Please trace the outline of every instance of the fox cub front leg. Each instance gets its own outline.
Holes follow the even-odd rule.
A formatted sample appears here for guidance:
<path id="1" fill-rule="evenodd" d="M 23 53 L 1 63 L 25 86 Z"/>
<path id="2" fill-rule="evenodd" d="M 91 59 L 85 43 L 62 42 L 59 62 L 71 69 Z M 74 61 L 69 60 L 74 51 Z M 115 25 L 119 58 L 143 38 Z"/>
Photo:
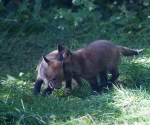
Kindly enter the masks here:
<path id="1" fill-rule="evenodd" d="M 35 82 L 34 87 L 33 94 L 35 94 L 35 95 L 40 93 L 41 85 L 42 87 L 43 80 L 39 78 L 37 78 Z"/>

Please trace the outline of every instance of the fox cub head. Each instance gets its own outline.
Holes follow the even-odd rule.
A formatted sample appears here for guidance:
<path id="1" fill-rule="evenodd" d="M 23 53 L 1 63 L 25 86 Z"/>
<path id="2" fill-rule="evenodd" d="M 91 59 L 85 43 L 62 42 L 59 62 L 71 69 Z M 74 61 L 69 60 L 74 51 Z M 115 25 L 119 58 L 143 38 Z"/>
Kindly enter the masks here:
<path id="1" fill-rule="evenodd" d="M 64 76 L 63 71 L 63 63 L 61 61 L 55 60 L 49 60 L 45 57 L 43 56 L 42 64 L 41 69 L 41 76 L 46 84 L 49 85 L 51 89 L 60 89 L 62 86 L 62 81 L 64 77 L 63 74 Z"/>
<path id="2" fill-rule="evenodd" d="M 58 52 L 58 56 L 56 60 L 49 60 L 45 57 L 43 55 L 42 65 L 40 70 L 40 74 L 45 83 L 51 87 L 49 88 L 56 89 L 60 89 L 62 86 L 62 81 L 65 79 L 66 80 L 71 78 L 72 76 L 72 69 L 70 65 L 71 65 L 72 57 L 72 55 L 70 51 L 64 48 L 60 45 L 57 45 Z"/>

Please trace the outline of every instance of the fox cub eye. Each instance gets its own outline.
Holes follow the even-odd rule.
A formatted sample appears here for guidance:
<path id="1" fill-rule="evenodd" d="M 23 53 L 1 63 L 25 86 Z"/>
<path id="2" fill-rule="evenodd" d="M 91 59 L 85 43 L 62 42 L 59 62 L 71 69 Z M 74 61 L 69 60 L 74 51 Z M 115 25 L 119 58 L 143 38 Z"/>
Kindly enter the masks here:
<path id="1" fill-rule="evenodd" d="M 55 76 L 54 78 L 52 78 L 53 81 L 57 81 L 56 80 Z"/>

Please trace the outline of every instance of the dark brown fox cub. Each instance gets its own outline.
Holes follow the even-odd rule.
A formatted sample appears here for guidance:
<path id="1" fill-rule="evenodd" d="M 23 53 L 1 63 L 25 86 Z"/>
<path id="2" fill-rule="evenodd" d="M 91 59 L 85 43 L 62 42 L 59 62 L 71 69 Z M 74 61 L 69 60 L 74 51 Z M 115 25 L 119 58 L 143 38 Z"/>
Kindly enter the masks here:
<path id="1" fill-rule="evenodd" d="M 143 51 L 143 49 L 137 50 L 131 49 L 121 46 L 114 45 L 114 44 L 108 41 L 104 40 L 101 40 L 93 42 L 92 43 L 88 45 L 84 48 L 77 51 L 73 52 L 65 48 L 60 45 L 58 45 L 59 58 L 63 59 L 64 67 L 65 70 L 71 73 L 81 77 L 88 81 L 90 84 L 93 90 L 98 91 L 99 91 L 104 87 L 109 86 L 107 87 L 111 87 L 113 82 L 115 82 L 119 75 L 118 68 L 118 64 L 120 56 L 120 53 L 125 56 L 129 56 L 136 55 Z M 99 88 L 97 80 L 97 75 L 99 75 L 101 84 L 102 84 Z M 111 75 L 111 77 L 109 81 L 107 78 L 107 73 L 108 71 Z M 63 68 L 59 68 L 59 72 L 62 72 Z"/>
<path id="2" fill-rule="evenodd" d="M 47 84 L 47 88 L 45 89 L 44 90 L 42 95 L 49 94 L 51 94 L 53 90 L 53 89 L 57 89 L 61 88 L 62 84 L 61 84 L 63 79 L 64 80 L 66 81 L 66 89 L 71 89 L 71 80 L 73 79 L 75 84 L 78 86 L 81 86 L 82 83 L 81 78 L 71 72 L 70 72 L 67 70 L 66 72 L 64 68 L 63 69 L 63 64 L 62 60 L 58 55 L 58 51 L 57 50 L 53 51 L 47 55 L 46 56 L 46 57 L 43 56 L 42 62 L 40 64 L 38 68 L 38 73 L 36 81 L 34 87 L 33 93 L 36 94 L 40 93 L 40 90 L 43 82 L 45 82 Z"/>

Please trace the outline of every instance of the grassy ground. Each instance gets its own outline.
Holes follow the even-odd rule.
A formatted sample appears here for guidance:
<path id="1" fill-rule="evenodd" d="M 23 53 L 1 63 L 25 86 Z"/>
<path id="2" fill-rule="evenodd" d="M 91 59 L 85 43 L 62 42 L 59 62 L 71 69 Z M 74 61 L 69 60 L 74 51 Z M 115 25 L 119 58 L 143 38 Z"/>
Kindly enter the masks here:
<path id="1" fill-rule="evenodd" d="M 48 32 L 44 32 L 40 34 L 31 34 L 27 36 L 20 36 L 20 34 L 15 35 L 15 34 L 10 37 L 6 37 L 4 34 L 0 36 L 0 59 L 1 57 L 0 66 L 0 124 L 22 124 L 26 125 L 35 124 L 51 124 L 58 125 L 62 124 L 67 125 L 111 125 L 113 124 L 118 125 L 122 124 L 129 125 L 127 124 L 138 125 L 146 125 L 150 124 L 149 116 L 150 116 L 150 78 L 150 39 L 149 34 L 134 33 L 130 31 L 125 31 L 122 29 L 115 30 L 117 29 L 107 26 L 109 27 L 96 28 L 92 31 L 84 34 L 79 34 L 74 37 L 65 35 L 63 35 L 61 31 L 58 35 Z M 74 86 L 72 91 L 69 93 L 65 93 L 64 89 L 54 91 L 52 95 L 45 97 L 32 95 L 32 91 L 36 76 L 37 71 L 36 70 L 37 66 L 42 55 L 46 54 L 55 48 L 56 43 L 59 43 L 73 50 L 80 48 L 93 41 L 98 39 L 105 39 L 110 40 L 117 44 L 133 48 L 145 48 L 146 51 L 135 57 L 122 57 L 119 67 L 120 71 L 120 76 L 116 82 L 116 84 L 113 89 L 97 93 L 92 92 L 88 83 L 85 80 L 83 87 L 79 89 Z"/>

